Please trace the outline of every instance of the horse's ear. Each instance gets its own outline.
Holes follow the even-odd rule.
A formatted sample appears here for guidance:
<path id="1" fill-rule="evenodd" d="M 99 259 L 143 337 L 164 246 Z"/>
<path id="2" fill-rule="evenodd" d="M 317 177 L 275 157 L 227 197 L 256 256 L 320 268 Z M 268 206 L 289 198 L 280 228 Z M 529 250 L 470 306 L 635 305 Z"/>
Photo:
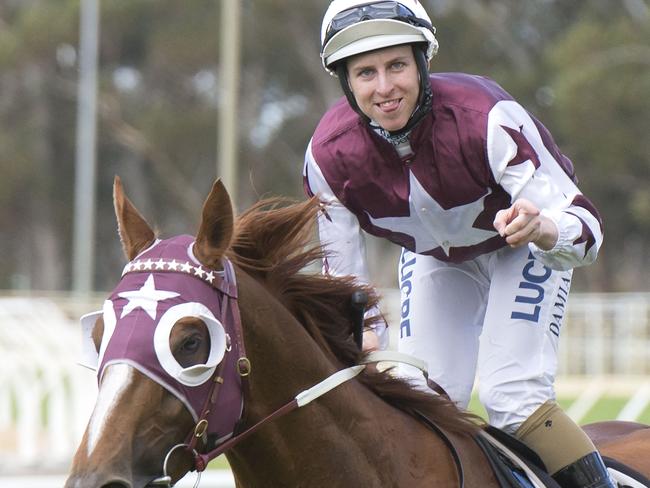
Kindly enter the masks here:
<path id="1" fill-rule="evenodd" d="M 154 232 L 129 199 L 125 196 L 120 178 L 115 175 L 113 192 L 114 206 L 117 219 L 119 233 L 125 255 L 129 261 L 133 260 L 140 252 L 148 247 L 154 242 L 155 238 Z"/>
<path id="2" fill-rule="evenodd" d="M 194 254 L 201 263 L 213 269 L 220 268 L 220 260 L 230 245 L 233 233 L 233 225 L 234 219 L 231 201 L 227 191 L 220 179 L 213 184 L 212 189 L 203 206 L 202 220 L 194 247 Z"/>

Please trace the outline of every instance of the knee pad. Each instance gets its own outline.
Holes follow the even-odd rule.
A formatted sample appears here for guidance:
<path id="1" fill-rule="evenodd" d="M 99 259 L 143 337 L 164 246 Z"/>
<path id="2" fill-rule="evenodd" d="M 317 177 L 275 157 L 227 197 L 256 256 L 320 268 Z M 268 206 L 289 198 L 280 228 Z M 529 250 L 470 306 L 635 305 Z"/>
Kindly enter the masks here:
<path id="1" fill-rule="evenodd" d="M 596 450 L 595 446 L 584 432 L 559 406 L 555 401 L 548 401 L 541 406 L 517 429 L 515 436 L 538 454 L 545 464 L 550 474 L 554 474 L 565 467 Z"/>

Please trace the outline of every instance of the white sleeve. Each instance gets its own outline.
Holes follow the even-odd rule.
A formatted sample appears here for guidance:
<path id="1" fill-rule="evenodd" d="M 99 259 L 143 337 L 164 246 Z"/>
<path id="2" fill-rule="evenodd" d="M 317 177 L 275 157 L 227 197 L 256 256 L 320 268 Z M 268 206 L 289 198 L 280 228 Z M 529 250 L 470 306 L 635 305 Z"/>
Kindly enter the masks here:
<path id="1" fill-rule="evenodd" d="M 552 249 L 545 251 L 529 242 L 529 248 L 535 257 L 552 269 L 565 270 L 592 263 L 595 259 L 603 239 L 602 229 L 598 212 L 583 195 L 546 146 L 537 126 L 525 109 L 515 101 L 501 101 L 494 106 L 488 117 L 487 142 L 487 153 L 490 166 L 496 181 L 511 197 L 511 201 L 521 198 L 528 199 L 539 207 L 543 214 L 551 219 L 558 228 L 558 241 Z"/>
<path id="2" fill-rule="evenodd" d="M 364 235 L 360 228 L 357 217 L 344 206 L 334 194 L 324 177 L 320 168 L 313 157 L 310 140 L 306 153 L 303 174 L 307 186 L 312 194 L 317 195 L 325 205 L 323 210 L 318 214 L 318 226 L 320 242 L 325 252 L 325 256 L 323 264 L 323 273 L 338 276 L 353 275 L 359 283 L 368 284 L 369 278 Z M 365 318 L 379 316 L 383 318 L 374 324 L 373 329 L 378 336 L 380 349 L 386 349 L 389 344 L 389 336 L 386 323 L 379 309 L 376 305 L 365 312 Z"/>
<path id="3" fill-rule="evenodd" d="M 335 276 L 353 275 L 364 284 L 369 282 L 369 275 L 367 267 L 365 240 L 356 216 L 345 207 L 334 194 L 324 177 L 320 168 L 314 159 L 310 143 L 306 152 L 305 163 L 303 174 L 306 183 L 313 194 L 318 196 L 325 205 L 324 210 L 318 214 L 318 227 L 321 244 L 325 252 L 325 258 L 323 264 L 323 272 Z"/>

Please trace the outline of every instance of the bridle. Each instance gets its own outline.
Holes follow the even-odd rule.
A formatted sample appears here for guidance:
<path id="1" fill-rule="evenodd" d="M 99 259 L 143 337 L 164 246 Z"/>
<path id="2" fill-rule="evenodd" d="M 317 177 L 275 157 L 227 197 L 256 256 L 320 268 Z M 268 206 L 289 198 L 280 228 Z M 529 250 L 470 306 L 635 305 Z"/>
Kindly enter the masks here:
<path id="1" fill-rule="evenodd" d="M 212 410 L 218 403 L 220 390 L 225 381 L 224 374 L 225 365 L 232 359 L 229 355 L 237 353 L 236 364 L 236 371 L 241 380 L 241 387 L 240 394 L 242 402 L 249 388 L 247 378 L 251 371 L 251 363 L 246 355 L 239 309 L 237 301 L 238 297 L 236 281 L 233 264 L 225 257 L 222 257 L 223 272 L 216 275 L 210 285 L 222 294 L 221 307 L 221 320 L 229 334 L 231 342 L 227 348 L 223 359 L 209 380 L 211 384 L 200 412 L 194 426 L 184 442 L 174 446 L 167 452 L 163 464 L 163 475 L 150 482 L 148 486 L 172 487 L 172 477 L 168 474 L 167 467 L 173 453 L 181 449 L 193 456 L 193 469 L 199 473 L 195 486 L 199 485 L 200 473 L 205 470 L 209 462 L 227 449 L 226 444 L 235 439 L 241 440 L 239 435 L 234 435 L 227 441 L 222 443 L 205 453 L 200 453 L 196 447 L 200 440 L 207 442 L 207 435 L 209 431 L 209 420 Z M 242 411 L 235 425 L 241 422 L 243 415 Z"/>
<path id="2" fill-rule="evenodd" d="M 222 260 L 224 271 L 212 285 L 223 293 L 224 298 L 221 306 L 222 322 L 231 333 L 234 347 L 227 348 L 224 358 L 210 380 L 212 385 L 196 422 L 185 442 L 175 445 L 167 452 L 163 464 L 163 475 L 149 482 L 147 486 L 172 487 L 172 479 L 167 470 L 172 454 L 180 449 L 193 457 L 193 469 L 198 472 L 194 488 L 198 487 L 201 474 L 206 468 L 209 462 L 238 444 L 268 423 L 306 405 L 344 383 L 356 377 L 371 363 L 389 362 L 394 363 L 406 363 L 419 369 L 427 376 L 426 363 L 414 357 L 392 351 L 377 351 L 367 354 L 360 364 L 345 368 L 336 372 L 310 388 L 301 392 L 288 402 L 245 430 L 236 433 L 237 429 L 233 427 L 233 435 L 206 452 L 199 452 L 197 445 L 200 440 L 206 440 L 209 424 L 209 417 L 213 407 L 217 404 L 220 389 L 224 382 L 223 369 L 228 360 L 228 355 L 234 351 L 240 354 L 236 361 L 237 372 L 241 379 L 241 391 L 242 399 L 247 396 L 249 386 L 247 378 L 251 372 L 251 363 L 245 352 L 241 319 L 237 299 L 237 287 L 233 264 L 226 257 Z M 458 454 L 446 434 L 434 425 L 434 429 L 451 450 L 456 465 L 461 487 L 463 486 L 463 471 Z M 243 411 L 235 425 L 241 424 Z M 229 311 L 231 320 L 225 321 Z"/>
<path id="3" fill-rule="evenodd" d="M 246 397 L 249 386 L 247 378 L 251 371 L 251 363 L 246 355 L 243 337 L 243 332 L 238 304 L 237 284 L 232 263 L 225 256 L 222 261 L 224 272 L 212 282 L 212 286 L 221 292 L 224 298 L 221 305 L 222 322 L 230 333 L 234 346 L 227 349 L 224 357 L 210 380 L 211 386 L 200 414 L 192 430 L 184 443 L 173 446 L 166 455 L 163 465 L 163 475 L 150 482 L 149 486 L 172 487 L 172 480 L 167 471 L 168 462 L 174 452 L 182 449 L 193 457 L 193 469 L 199 473 L 195 486 L 199 485 L 200 473 L 204 471 L 210 461 L 235 446 L 269 422 L 307 404 L 343 383 L 355 377 L 365 369 L 365 363 L 340 370 L 314 386 L 302 392 L 283 406 L 245 430 L 220 443 L 209 451 L 202 453 L 197 449 L 198 442 L 206 437 L 209 425 L 209 418 L 212 408 L 218 403 L 220 388 L 224 384 L 223 369 L 229 360 L 228 355 L 235 351 L 240 355 L 236 360 L 237 372 L 241 379 L 241 390 L 242 398 Z M 226 319 L 230 311 L 230 321 Z M 237 422 L 242 422 L 243 414 Z"/>

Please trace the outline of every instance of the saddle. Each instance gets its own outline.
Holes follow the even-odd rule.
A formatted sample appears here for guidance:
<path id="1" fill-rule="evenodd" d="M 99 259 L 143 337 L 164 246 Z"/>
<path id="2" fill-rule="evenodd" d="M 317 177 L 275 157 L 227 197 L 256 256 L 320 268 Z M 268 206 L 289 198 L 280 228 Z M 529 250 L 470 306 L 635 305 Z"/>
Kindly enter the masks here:
<path id="1" fill-rule="evenodd" d="M 547 473 L 544 464 L 538 455 L 514 437 L 492 426 L 489 426 L 474 439 L 485 454 L 501 487 L 506 488 L 560 488 L 553 478 Z M 619 488 L 650 488 L 650 480 L 633 469 L 614 459 L 603 455 L 603 459 L 611 477 L 617 484 Z"/>

